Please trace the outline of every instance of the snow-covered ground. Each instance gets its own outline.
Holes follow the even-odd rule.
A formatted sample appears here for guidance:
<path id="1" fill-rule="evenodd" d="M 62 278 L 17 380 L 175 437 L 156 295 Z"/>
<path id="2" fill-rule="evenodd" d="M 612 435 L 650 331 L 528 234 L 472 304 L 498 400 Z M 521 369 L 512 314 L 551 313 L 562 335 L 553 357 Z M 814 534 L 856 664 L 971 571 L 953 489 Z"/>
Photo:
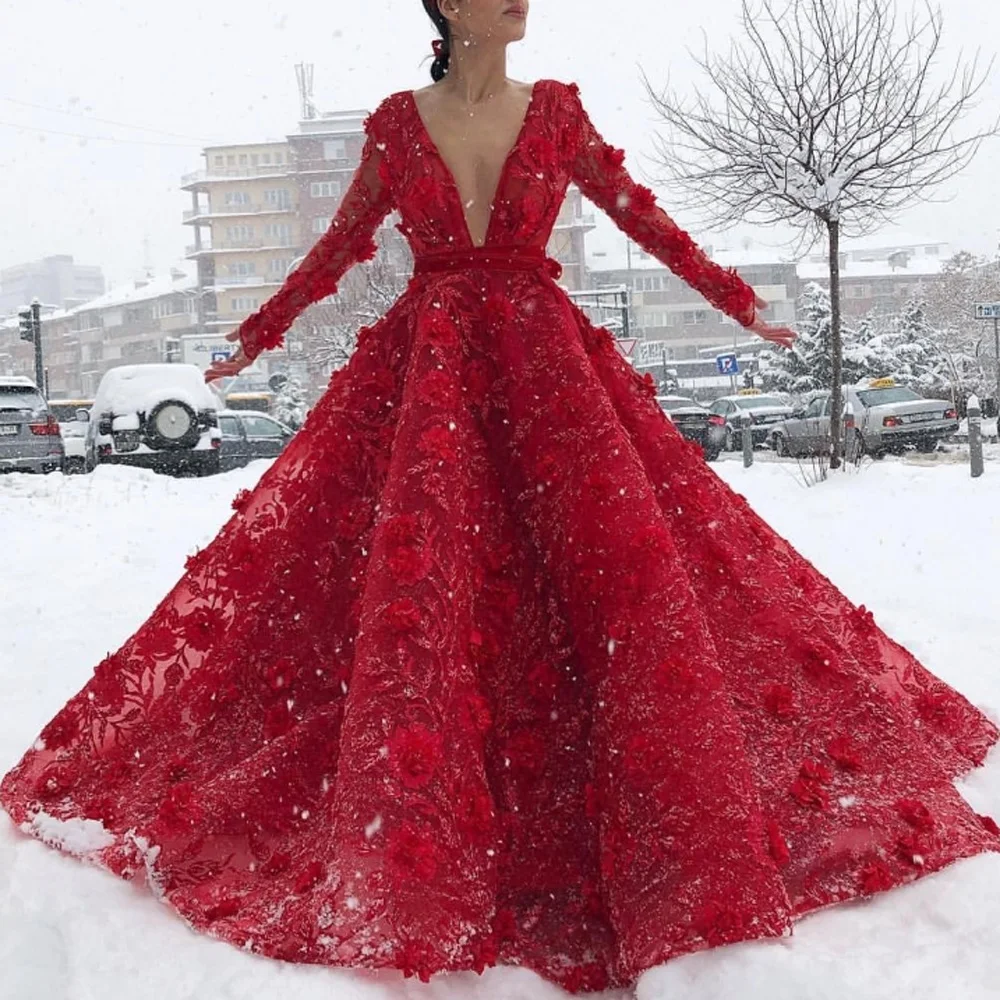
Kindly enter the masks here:
<path id="1" fill-rule="evenodd" d="M 211 479 L 174 480 L 137 470 L 102 467 L 91 477 L 0 477 L 0 772 L 5 771 L 103 656 L 122 642 L 178 577 L 186 554 L 210 538 L 228 515 L 232 495 L 253 483 L 266 466 L 261 464 Z M 874 609 L 882 625 L 995 718 L 1000 717 L 1000 664 L 996 654 L 1000 598 L 1000 463 L 991 462 L 984 477 L 973 481 L 963 463 L 885 460 L 806 489 L 796 463 L 761 462 L 747 471 L 735 460 L 716 467 L 751 503 L 854 599 Z M 435 978 L 428 986 L 392 973 L 369 974 L 287 965 L 260 959 L 194 933 L 149 894 L 20 835 L 0 813 L 0 1000 L 275 1000 L 547 1000 L 565 995 L 529 972 L 511 969 Z M 867 902 L 831 909 L 801 922 L 790 940 L 734 946 L 684 958 L 648 972 L 638 983 L 635 1000 L 952 1000 L 984 1000 L 1000 996 L 1000 854 L 965 861 L 934 877 Z M 978 810 L 1000 816 L 1000 753 L 962 785 Z"/>

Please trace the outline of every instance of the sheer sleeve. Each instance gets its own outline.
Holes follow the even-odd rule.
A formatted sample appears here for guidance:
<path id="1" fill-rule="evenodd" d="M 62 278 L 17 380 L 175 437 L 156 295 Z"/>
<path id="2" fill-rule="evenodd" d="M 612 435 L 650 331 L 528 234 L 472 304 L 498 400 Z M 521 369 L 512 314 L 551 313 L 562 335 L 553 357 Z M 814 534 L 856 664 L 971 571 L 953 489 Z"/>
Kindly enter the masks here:
<path id="1" fill-rule="evenodd" d="M 378 249 L 372 236 L 392 207 L 392 197 L 385 159 L 385 143 L 380 137 L 380 112 L 376 111 L 364 121 L 366 137 L 361 158 L 350 185 L 329 227 L 279 289 L 260 308 L 245 319 L 239 327 L 240 342 L 246 355 L 253 359 L 263 351 L 282 346 L 285 332 L 299 314 L 309 305 L 335 293 L 340 279 L 354 264 L 373 258 Z"/>
<path id="2" fill-rule="evenodd" d="M 608 144 L 595 128 L 581 102 L 576 84 L 569 84 L 569 88 L 575 121 L 574 154 L 572 177 L 585 196 L 606 212 L 621 230 L 700 293 L 713 305 L 744 326 L 749 326 L 755 319 L 755 292 L 736 273 L 713 262 L 677 224 L 656 203 L 654 194 L 649 188 L 636 183 L 624 167 L 624 152 Z"/>

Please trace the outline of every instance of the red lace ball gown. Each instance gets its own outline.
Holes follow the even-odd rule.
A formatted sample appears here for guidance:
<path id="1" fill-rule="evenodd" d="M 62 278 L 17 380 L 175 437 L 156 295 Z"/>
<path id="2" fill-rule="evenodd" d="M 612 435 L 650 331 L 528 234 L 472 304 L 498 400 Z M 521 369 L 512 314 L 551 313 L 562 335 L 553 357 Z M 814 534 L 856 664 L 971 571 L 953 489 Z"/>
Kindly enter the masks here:
<path id="1" fill-rule="evenodd" d="M 571 180 L 635 240 L 739 322 L 753 321 L 754 293 L 735 275 L 712 264 L 633 181 L 588 119 L 574 84 L 536 83 L 522 130 L 504 166 L 484 247 L 474 247 L 454 182 L 419 117 L 411 92 L 392 94 L 367 121 L 363 162 L 332 226 L 286 283 L 241 329 L 249 354 L 276 346 L 299 310 L 332 292 L 347 267 L 374 254 L 373 231 L 393 207 L 416 255 L 415 278 L 387 315 L 360 335 L 358 349 L 295 438 L 151 616 L 53 720 L 2 784 L 2 804 L 21 828 L 129 878 L 141 876 L 194 927 L 258 953 L 295 962 L 398 968 L 413 974 L 521 963 L 575 991 L 631 983 L 644 968 L 696 949 L 785 933 L 803 913 L 903 884 L 963 857 L 1000 848 L 997 824 L 969 809 L 952 779 L 982 762 L 998 730 L 960 695 L 920 666 L 722 483 L 658 408 L 650 380 L 639 376 L 559 288 L 544 248 Z"/>

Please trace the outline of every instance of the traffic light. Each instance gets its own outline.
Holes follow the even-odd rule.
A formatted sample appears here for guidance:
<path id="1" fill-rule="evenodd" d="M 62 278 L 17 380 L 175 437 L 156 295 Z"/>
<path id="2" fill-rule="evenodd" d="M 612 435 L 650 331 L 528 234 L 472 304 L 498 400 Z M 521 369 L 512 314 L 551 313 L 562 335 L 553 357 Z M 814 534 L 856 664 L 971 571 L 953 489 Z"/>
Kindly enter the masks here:
<path id="1" fill-rule="evenodd" d="M 32 307 L 26 307 L 18 311 L 19 321 L 19 335 L 21 340 L 34 343 L 35 338 L 35 327 Z"/>

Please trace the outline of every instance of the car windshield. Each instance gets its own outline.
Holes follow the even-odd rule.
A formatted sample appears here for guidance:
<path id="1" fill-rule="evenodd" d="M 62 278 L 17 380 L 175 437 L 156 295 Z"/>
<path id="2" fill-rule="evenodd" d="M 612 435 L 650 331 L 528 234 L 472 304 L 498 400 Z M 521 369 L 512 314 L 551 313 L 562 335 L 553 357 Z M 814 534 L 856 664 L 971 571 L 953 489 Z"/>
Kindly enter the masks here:
<path id="1" fill-rule="evenodd" d="M 18 411 L 29 410 L 33 412 L 46 409 L 44 399 L 38 391 L 24 386 L 0 386 L 0 411 Z"/>
<path id="2" fill-rule="evenodd" d="M 89 406 L 82 406 L 77 403 L 63 403 L 50 401 L 49 408 L 59 422 L 75 422 L 77 419 L 77 411 L 80 409 L 89 409 Z"/>
<path id="3" fill-rule="evenodd" d="M 857 391 L 857 395 L 865 407 L 872 407 L 901 402 L 918 401 L 924 398 L 912 390 L 905 387 L 897 386 Z"/>
<path id="4" fill-rule="evenodd" d="M 749 397 L 741 397 L 735 402 L 739 407 L 745 409 L 755 409 L 769 407 L 783 406 L 782 401 L 774 397 L 764 396 L 751 396 Z"/>
<path id="5" fill-rule="evenodd" d="M 681 408 L 696 407 L 700 406 L 694 400 L 681 397 L 661 397 L 659 401 L 661 406 L 664 410 L 671 411 Z"/>

